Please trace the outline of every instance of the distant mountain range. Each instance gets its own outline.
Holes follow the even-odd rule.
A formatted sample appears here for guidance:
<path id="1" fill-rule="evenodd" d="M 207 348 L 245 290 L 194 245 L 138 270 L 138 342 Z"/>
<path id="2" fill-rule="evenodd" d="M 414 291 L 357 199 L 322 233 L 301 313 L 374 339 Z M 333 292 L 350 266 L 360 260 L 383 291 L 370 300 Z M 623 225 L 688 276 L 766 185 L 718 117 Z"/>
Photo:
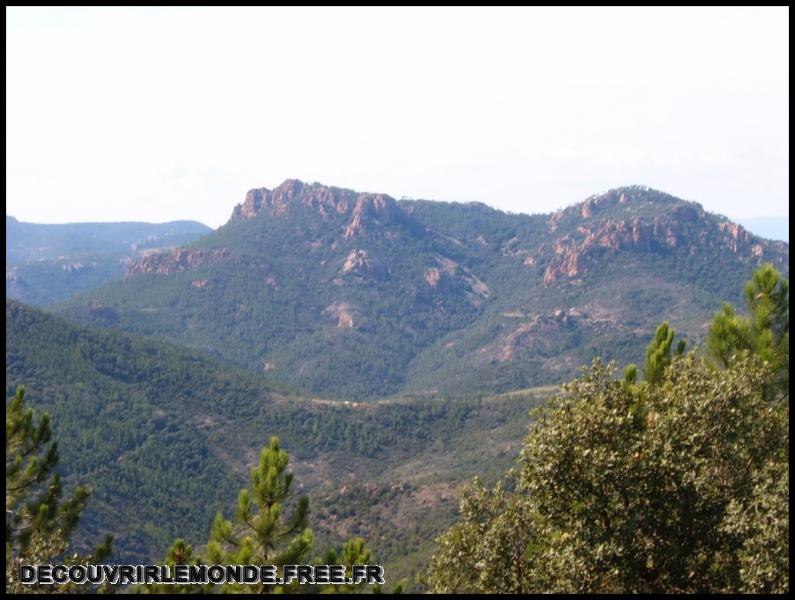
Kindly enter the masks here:
<path id="1" fill-rule="evenodd" d="M 230 516 L 239 487 L 246 483 L 248 469 L 271 435 L 280 435 L 301 490 L 311 495 L 313 527 L 319 549 L 362 534 L 394 578 L 409 576 L 427 562 L 433 539 L 455 518 L 458 485 L 476 474 L 494 480 L 511 464 L 529 421 L 528 410 L 550 392 L 549 386 L 570 378 L 595 355 L 625 363 L 638 360 L 656 325 L 664 319 L 697 344 L 722 300 L 741 305 L 740 289 L 756 267 L 767 260 L 788 276 L 789 244 L 762 238 L 692 202 L 637 185 L 611 190 L 549 215 L 508 214 L 479 203 L 462 204 L 412 200 L 288 180 L 274 189 L 252 189 L 233 210 L 229 222 L 213 232 L 199 223 L 32 225 L 7 217 L 7 296 L 49 306 L 46 311 L 6 299 L 6 378 L 8 390 L 25 383 L 31 404 L 52 414 L 66 484 L 89 483 L 94 491 L 77 536 L 78 545 L 109 531 L 116 536 L 116 561 L 157 561 L 177 535 L 198 547 L 206 541 L 211 518 L 218 509 Z"/>
<path id="2" fill-rule="evenodd" d="M 160 224 L 132 222 L 108 223 L 41 224 L 21 222 L 11 216 L 6 216 L 6 296 L 36 305 L 45 305 L 94 288 L 114 279 L 121 279 L 129 263 L 156 250 L 177 247 L 211 231 L 209 227 L 194 221 L 178 221 Z"/>
<path id="3" fill-rule="evenodd" d="M 548 215 L 507 214 L 479 203 L 459 204 L 395 198 L 288 179 L 276 189 L 251 189 L 226 225 L 177 249 L 149 254 L 129 263 L 123 281 L 115 281 L 54 306 L 58 313 L 72 320 L 157 337 L 205 351 L 232 364 L 265 374 L 272 380 L 301 393 L 362 399 L 397 393 L 499 391 L 557 382 L 570 376 L 596 353 L 608 359 L 636 360 L 654 326 L 666 318 L 692 341 L 702 339 L 708 320 L 724 300 L 738 302 L 742 284 L 757 265 L 768 260 L 788 275 L 788 243 L 760 238 L 722 216 L 706 212 L 700 205 L 640 186 L 619 188 Z"/>

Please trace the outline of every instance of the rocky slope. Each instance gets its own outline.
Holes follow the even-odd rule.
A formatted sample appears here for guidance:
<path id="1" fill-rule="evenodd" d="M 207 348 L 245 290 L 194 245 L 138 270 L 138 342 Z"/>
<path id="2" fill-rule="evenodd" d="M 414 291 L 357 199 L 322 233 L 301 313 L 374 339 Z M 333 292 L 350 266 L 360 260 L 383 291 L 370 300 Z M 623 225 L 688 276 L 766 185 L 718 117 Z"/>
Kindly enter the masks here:
<path id="1" fill-rule="evenodd" d="M 309 393 L 364 398 L 406 390 L 429 391 L 501 390 L 560 381 L 597 352 L 608 358 L 632 360 L 650 332 L 664 318 L 696 342 L 704 335 L 705 325 L 723 300 L 738 302 L 738 290 L 756 266 L 767 260 L 788 274 L 788 244 L 761 239 L 723 217 L 706 212 L 700 205 L 640 186 L 626 187 L 595 196 L 551 215 L 510 215 L 484 205 L 395 200 L 390 196 L 288 180 L 274 189 L 251 189 L 225 226 L 180 250 L 145 257 L 130 265 L 125 279 L 63 305 L 59 310 L 70 318 L 158 336 L 207 351 L 241 366 L 264 371 L 281 383 Z"/>

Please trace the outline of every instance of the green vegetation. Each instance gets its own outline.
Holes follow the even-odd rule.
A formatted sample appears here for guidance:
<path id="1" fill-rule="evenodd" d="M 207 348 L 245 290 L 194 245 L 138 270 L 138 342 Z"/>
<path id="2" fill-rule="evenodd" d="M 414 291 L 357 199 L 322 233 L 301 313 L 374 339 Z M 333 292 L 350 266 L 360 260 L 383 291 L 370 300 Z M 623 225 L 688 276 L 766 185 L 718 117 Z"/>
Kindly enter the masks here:
<path id="1" fill-rule="evenodd" d="M 6 216 L 6 296 L 31 304 L 41 306 L 53 303 L 122 278 L 128 262 L 146 251 L 185 244 L 211 231 L 209 227 L 193 221 L 181 221 L 159 224 L 128 222 L 110 223 L 37 224 L 21 222 Z"/>
<path id="2" fill-rule="evenodd" d="M 280 448 L 278 438 L 273 436 L 269 446 L 262 449 L 257 466 L 251 469 L 250 487 L 240 490 L 234 521 L 226 520 L 219 511 L 212 525 L 210 539 L 201 556 L 194 555 L 192 548 L 181 539 L 176 540 L 167 554 L 165 564 L 252 565 L 274 565 L 278 569 L 286 565 L 307 564 L 345 565 L 348 578 L 352 573 L 352 564 L 371 564 L 371 552 L 366 549 L 362 538 L 355 538 L 343 544 L 341 552 L 332 549 L 311 561 L 312 531 L 308 528 L 309 500 L 307 496 L 299 496 L 288 519 L 282 512 L 292 495 L 293 474 L 286 471 L 289 459 L 287 453 Z M 252 584 L 235 583 L 220 586 L 158 585 L 141 586 L 135 591 L 150 593 L 278 593 L 306 591 L 295 581 L 286 585 Z M 369 589 L 379 591 L 380 585 L 370 589 L 368 585 L 340 584 L 314 587 L 312 592 L 349 593 Z M 401 591 L 398 585 L 394 591 Z"/>
<path id="3" fill-rule="evenodd" d="M 731 304 L 724 304 L 720 313 L 715 316 L 707 338 L 707 348 L 710 358 L 720 367 L 729 367 L 739 358 L 739 351 L 749 350 L 771 365 L 774 378 L 770 384 L 770 394 L 788 393 L 789 305 L 788 281 L 769 264 L 764 264 L 744 287 L 746 306 L 749 317 L 738 316 Z"/>
<path id="4" fill-rule="evenodd" d="M 297 393 L 363 400 L 399 393 L 485 394 L 558 382 L 571 377 L 597 354 L 606 360 L 641 362 L 643 342 L 663 319 L 675 323 L 691 343 L 701 342 L 709 317 L 722 300 L 738 301 L 740 287 L 762 260 L 774 260 L 778 269 L 788 271 L 788 246 L 755 238 L 697 205 L 642 187 L 620 188 L 551 216 L 507 214 L 484 205 L 402 201 L 393 208 L 405 217 L 395 220 L 390 212 L 365 214 L 362 228 L 348 236 L 356 192 L 292 182 L 289 186 L 290 198 L 274 212 L 265 208 L 251 219 L 236 219 L 190 244 L 187 251 L 219 253 L 214 260 L 197 260 L 187 269 L 146 269 L 125 281 L 115 282 L 58 305 L 58 313 L 69 319 L 155 337 L 202 350 L 242 368 L 262 373 Z M 317 205 L 317 197 L 334 197 L 341 203 L 335 207 Z M 545 282 L 549 269 L 558 274 Z"/>
<path id="5" fill-rule="evenodd" d="M 110 553 L 112 538 L 109 534 L 91 554 L 67 556 L 68 540 L 86 505 L 89 494 L 87 487 L 77 486 L 70 498 L 64 500 L 59 474 L 52 472 L 58 464 L 57 442 L 51 440 L 50 418 L 46 413 L 36 420 L 33 410 L 24 406 L 24 388 L 20 388 L 7 404 L 6 451 L 6 585 L 8 590 L 18 593 L 79 592 L 81 587 L 74 584 L 57 586 L 23 585 L 18 580 L 19 565 L 99 563 Z M 313 533 L 307 527 L 309 502 L 307 496 L 300 496 L 290 519 L 282 517 L 282 505 L 291 498 L 292 474 L 287 472 L 288 455 L 279 446 L 278 438 L 273 437 L 270 446 L 262 449 L 258 466 L 251 470 L 251 488 L 240 491 L 234 523 L 224 519 L 221 513 L 216 514 L 204 560 L 193 554 L 192 547 L 178 538 L 166 554 L 165 564 L 255 564 L 283 566 L 308 562 Z M 283 586 L 229 584 L 214 590 L 212 586 L 139 585 L 135 591 L 149 593 L 205 593 L 216 591 L 227 593 L 256 593 L 298 591 L 301 587 L 296 582 Z M 334 548 L 314 560 L 315 564 L 344 564 L 350 577 L 352 564 L 369 564 L 371 556 L 360 537 L 344 543 L 340 554 Z M 313 591 L 344 592 L 362 591 L 363 585 L 329 585 Z M 107 585 L 103 589 L 109 592 L 118 591 Z"/>
<path id="6" fill-rule="evenodd" d="M 47 586 L 23 585 L 18 580 L 19 565 L 56 563 L 75 564 L 81 562 L 98 562 L 110 553 L 112 536 L 106 536 L 90 555 L 66 555 L 69 545 L 69 538 L 85 506 L 89 493 L 85 486 L 77 486 L 69 497 L 65 498 L 59 474 L 55 471 L 59 460 L 57 442 L 51 440 L 51 429 L 48 414 L 36 418 L 33 409 L 24 406 L 24 388 L 19 388 L 6 406 L 6 590 L 13 593 L 41 593 L 48 590 Z M 75 591 L 76 585 L 63 586 L 60 591 Z"/>
<path id="7" fill-rule="evenodd" d="M 674 332 L 663 323 L 648 348 L 644 381 L 635 384 L 637 369 L 630 365 L 623 379 L 615 379 L 615 369 L 597 360 L 540 414 L 526 439 L 516 468 L 491 491 L 476 481 L 461 497 L 461 520 L 440 537 L 427 578 L 431 592 L 566 592 L 571 593 L 788 592 L 788 492 L 789 416 L 788 391 L 770 384 L 781 381 L 788 364 L 788 324 L 787 281 L 768 265 L 757 272 L 746 289 L 754 326 L 756 343 L 748 344 L 751 326 L 741 328 L 743 335 L 724 335 L 726 309 L 715 318 L 709 350 L 720 349 L 724 368 L 719 370 L 692 352 L 685 356 L 683 343 L 671 353 Z"/>
<path id="8" fill-rule="evenodd" d="M 211 531 L 211 539 L 206 548 L 207 559 L 212 564 L 273 564 L 279 566 L 287 564 L 300 564 L 307 559 L 312 543 L 312 532 L 307 526 L 308 520 L 309 497 L 301 496 L 289 517 L 282 513 L 282 507 L 291 494 L 292 474 L 286 471 L 288 460 L 288 454 L 279 447 L 278 437 L 272 437 L 269 447 L 263 448 L 257 466 L 252 468 L 250 489 L 244 489 L 239 493 L 234 522 L 224 519 L 221 513 L 217 513 Z M 266 586 L 262 585 L 249 591 L 260 593 L 266 590 Z"/>
<path id="9" fill-rule="evenodd" d="M 92 498 L 73 537 L 78 548 L 89 549 L 91 541 L 105 533 L 114 534 L 114 561 L 160 560 L 177 537 L 195 548 L 204 543 L 214 515 L 235 502 L 235 492 L 244 482 L 249 468 L 271 436 L 278 435 L 296 461 L 304 492 L 313 495 L 316 518 L 314 528 L 319 548 L 337 547 L 357 534 L 366 538 L 387 570 L 388 586 L 409 575 L 429 553 L 431 540 L 455 517 L 451 502 L 422 507 L 423 527 L 404 528 L 403 513 L 414 509 L 415 494 L 425 494 L 441 486 L 452 489 L 465 478 L 492 470 L 495 478 L 510 462 L 510 451 L 483 452 L 482 446 L 489 439 L 514 446 L 522 436 L 524 416 L 535 401 L 535 393 L 495 399 L 474 397 L 407 397 L 369 404 L 348 404 L 286 395 L 264 379 L 192 351 L 114 331 L 79 327 L 16 302 L 7 302 L 7 381 L 12 390 L 25 382 L 32 405 L 51 414 L 63 461 L 59 468 L 65 483 L 91 482 Z M 337 510 L 346 510 L 347 498 L 338 491 L 343 484 L 391 486 L 397 481 L 406 482 L 404 490 L 381 502 L 374 496 L 364 509 L 374 525 L 357 533 L 336 527 Z M 423 550 L 408 553 L 399 539 L 408 539 L 408 545 Z M 404 466 L 417 461 L 423 468 L 407 471 Z M 366 523 L 350 513 L 345 523 Z"/>
<path id="10" fill-rule="evenodd" d="M 20 466 L 16 474 L 45 472 L 52 484 L 35 492 L 38 505 L 17 500 L 17 525 L 42 518 L 59 553 L 67 544 L 86 555 L 102 534 L 114 535 L 114 561 L 181 563 L 203 561 L 365 560 L 371 551 L 386 568 L 387 584 L 436 591 L 582 592 L 784 591 L 788 584 L 788 328 L 788 245 L 756 238 L 696 205 L 642 187 L 616 189 L 553 215 L 510 215 L 479 204 L 458 205 L 416 201 L 371 206 L 352 229 L 356 193 L 290 182 L 290 205 L 234 220 L 179 252 L 138 263 L 133 275 L 59 304 L 57 317 L 7 299 L 7 406 L 17 410 L 14 390 L 26 385 L 28 403 L 51 415 L 62 463 L 48 459 L 46 425 L 14 425 L 39 447 L 33 468 Z M 51 280 L 58 295 L 93 285 L 120 266 L 111 244 L 96 265 L 97 279 L 76 284 L 56 256 L 19 265 L 7 278 L 7 291 L 38 273 L 35 288 Z M 528 411 L 551 391 L 533 387 L 569 379 L 580 364 L 591 366 L 540 412 L 525 440 Z M 462 520 L 456 523 L 457 486 L 479 476 L 461 499 Z M 710 321 L 722 299 L 745 300 L 745 314 L 727 305 Z M 433 553 L 433 568 L 419 581 L 411 578 Z M 84 481 L 92 485 L 91 503 L 85 505 Z M 48 249 L 32 244 L 28 258 Z M 621 377 L 611 363 L 628 364 Z M 317 557 L 314 548 L 335 550 Z"/>

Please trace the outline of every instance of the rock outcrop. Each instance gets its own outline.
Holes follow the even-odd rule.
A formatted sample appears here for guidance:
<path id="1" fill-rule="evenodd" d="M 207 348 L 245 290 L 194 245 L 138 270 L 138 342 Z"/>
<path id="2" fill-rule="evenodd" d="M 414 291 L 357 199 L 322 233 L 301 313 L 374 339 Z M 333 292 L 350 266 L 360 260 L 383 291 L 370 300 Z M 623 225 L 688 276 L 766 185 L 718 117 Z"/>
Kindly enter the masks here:
<path id="1" fill-rule="evenodd" d="M 343 217 L 346 221 L 342 231 L 343 238 L 352 238 L 379 225 L 389 228 L 405 227 L 417 230 L 421 229 L 409 213 L 390 196 L 379 193 L 358 193 L 351 190 L 325 186 L 317 183 L 307 184 L 295 179 L 288 179 L 279 186 L 271 190 L 264 188 L 249 190 L 244 201 L 235 207 L 230 222 L 251 219 L 264 215 L 277 218 L 288 214 L 297 207 L 311 208 L 324 219 L 335 217 Z M 391 230 L 391 237 L 396 233 Z"/>
<path id="2" fill-rule="evenodd" d="M 349 238 L 367 230 L 368 224 L 401 225 L 407 224 L 409 217 L 392 197 L 382 194 L 361 194 L 357 199 L 350 222 L 346 228 L 344 236 Z"/>
<path id="3" fill-rule="evenodd" d="M 308 185 L 296 179 L 288 179 L 272 190 L 265 188 L 252 189 L 246 195 L 245 201 L 234 208 L 231 221 L 254 218 L 263 213 L 277 217 L 288 213 L 292 205 L 296 203 L 314 207 L 324 216 L 330 213 L 346 213 L 350 211 L 356 201 L 358 194 L 350 190 L 324 186 L 318 184 Z"/>
<path id="4" fill-rule="evenodd" d="M 223 247 L 215 249 L 177 249 L 169 252 L 150 254 L 133 263 L 129 266 L 125 275 L 125 279 L 144 273 L 153 273 L 166 275 L 186 271 L 210 264 L 217 264 L 232 259 L 232 253 Z"/>
<path id="5" fill-rule="evenodd" d="M 388 277 L 388 271 L 381 262 L 371 257 L 366 250 L 357 249 L 350 252 L 345 261 L 342 268 L 342 274 L 357 275 L 361 277 L 383 280 Z"/>
<path id="6" fill-rule="evenodd" d="M 547 230 L 561 234 L 547 251 L 541 247 L 530 265 L 545 258 L 544 284 L 549 285 L 561 280 L 577 278 L 585 273 L 601 257 L 626 250 L 661 252 L 685 251 L 692 255 L 708 247 L 725 246 L 744 261 L 762 257 L 764 253 L 764 246 L 741 226 L 727 221 L 716 224 L 699 204 L 681 200 L 666 194 L 638 186 L 631 186 L 592 197 L 581 203 L 555 213 L 547 221 Z"/>
<path id="7" fill-rule="evenodd" d="M 324 314 L 328 315 L 337 321 L 337 327 L 340 328 L 353 329 L 358 323 L 358 317 L 355 311 L 351 305 L 345 302 L 335 301 L 324 310 Z"/>

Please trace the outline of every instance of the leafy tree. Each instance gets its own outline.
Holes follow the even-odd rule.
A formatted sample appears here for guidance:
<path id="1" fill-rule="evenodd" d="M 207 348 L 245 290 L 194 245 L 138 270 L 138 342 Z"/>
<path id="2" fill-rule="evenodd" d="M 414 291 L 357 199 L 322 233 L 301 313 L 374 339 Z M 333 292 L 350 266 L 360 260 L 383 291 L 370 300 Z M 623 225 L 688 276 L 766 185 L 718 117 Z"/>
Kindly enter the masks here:
<path id="1" fill-rule="evenodd" d="M 788 587 L 787 560 L 788 515 L 782 501 L 788 491 L 788 481 L 772 475 L 786 469 L 788 450 L 788 405 L 782 398 L 772 403 L 763 393 L 771 370 L 752 355 L 739 356 L 732 368 L 718 373 L 692 354 L 673 358 L 657 386 L 629 386 L 613 377 L 614 369 L 596 360 L 581 378 L 565 386 L 565 393 L 541 414 L 523 446 L 515 495 L 506 501 L 499 491 L 476 494 L 475 511 L 463 501 L 463 520 L 440 538 L 429 576 L 431 591 L 590 592 L 723 592 L 744 590 L 785 591 Z M 507 552 L 494 541 L 509 538 L 521 531 L 521 551 Z M 646 417 L 638 420 L 632 409 L 642 390 Z M 522 579 L 505 575 L 522 572 Z"/>
<path id="2" fill-rule="evenodd" d="M 788 464 L 783 461 L 769 463 L 755 474 L 753 489 L 747 503 L 733 501 L 728 507 L 724 531 L 743 540 L 742 547 L 738 553 L 741 577 L 741 591 L 745 593 L 771 593 L 788 591 L 789 555 L 789 479 Z"/>
<path id="3" fill-rule="evenodd" d="M 502 481 L 492 490 L 488 489 L 476 478 L 472 484 L 464 489 L 460 501 L 461 521 L 452 526 L 450 530 L 440 538 L 438 551 L 433 557 L 430 580 L 425 582 L 436 593 L 526 593 L 533 590 L 527 575 L 536 568 L 533 540 L 537 538 L 530 512 L 530 505 L 519 495 L 506 493 Z"/>
<path id="4" fill-rule="evenodd" d="M 660 325 L 645 354 L 644 381 L 637 383 L 638 367 L 629 364 L 620 380 L 614 379 L 614 367 L 596 359 L 582 377 L 564 386 L 564 393 L 540 413 L 523 446 L 514 494 L 506 496 L 501 486 L 490 492 L 477 485 L 462 497 L 462 520 L 439 538 L 428 579 L 432 592 L 785 592 L 789 590 L 788 515 L 788 282 L 768 264 L 759 269 L 744 289 L 750 317 L 739 317 L 728 304 L 714 319 L 707 342 L 709 362 L 685 353 L 683 340 L 672 354 L 675 333 L 666 322 Z M 511 551 L 499 541 L 520 538 Z"/>
<path id="5" fill-rule="evenodd" d="M 69 564 L 97 562 L 110 553 L 112 537 L 108 535 L 92 554 L 65 556 L 69 546 L 69 538 L 90 495 L 86 486 L 77 486 L 71 496 L 65 498 L 59 475 L 54 472 L 58 464 L 57 442 L 53 441 L 49 417 L 46 413 L 37 418 L 32 408 L 25 407 L 25 388 L 20 386 L 6 405 L 6 590 L 18 593 L 32 592 L 37 593 L 74 591 L 76 586 L 68 585 L 49 586 L 23 585 L 18 580 L 19 565 L 63 563 Z"/>

